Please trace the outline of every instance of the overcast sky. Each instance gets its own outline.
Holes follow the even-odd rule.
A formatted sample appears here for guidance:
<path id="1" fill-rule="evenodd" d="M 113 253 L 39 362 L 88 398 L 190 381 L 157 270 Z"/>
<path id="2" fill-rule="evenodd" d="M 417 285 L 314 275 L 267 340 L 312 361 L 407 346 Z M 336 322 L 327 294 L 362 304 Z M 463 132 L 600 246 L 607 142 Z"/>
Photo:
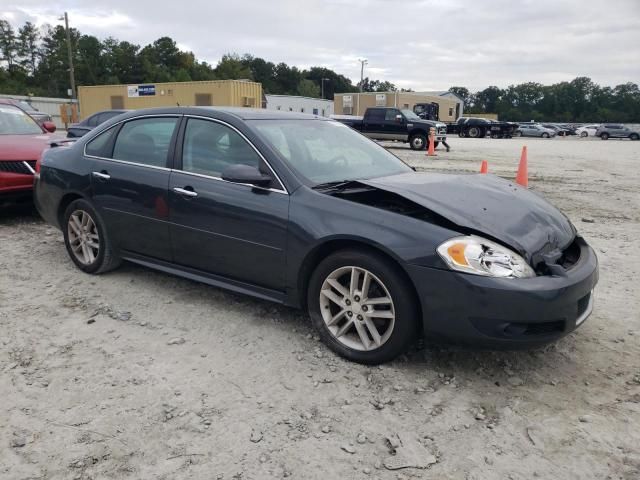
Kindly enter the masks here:
<path id="1" fill-rule="evenodd" d="M 197 58 L 215 64 L 225 52 L 249 53 L 277 63 L 282 61 L 300 67 L 325 66 L 358 81 L 360 76 L 359 58 L 369 59 L 364 76 L 389 81 L 401 87 L 417 90 L 445 89 L 455 85 L 477 90 L 493 84 L 502 87 L 515 83 L 534 81 L 546 84 L 588 76 L 598 83 L 611 86 L 630 81 L 640 83 L 640 0 L 272 0 L 185 0 L 181 1 L 121 0 L 83 1 L 2 0 L 0 16 L 16 25 L 28 20 L 40 24 L 55 24 L 61 12 L 68 11 L 71 26 L 100 38 L 110 36 L 144 45 L 162 36 L 171 36 L 181 48 L 193 51 Z"/>

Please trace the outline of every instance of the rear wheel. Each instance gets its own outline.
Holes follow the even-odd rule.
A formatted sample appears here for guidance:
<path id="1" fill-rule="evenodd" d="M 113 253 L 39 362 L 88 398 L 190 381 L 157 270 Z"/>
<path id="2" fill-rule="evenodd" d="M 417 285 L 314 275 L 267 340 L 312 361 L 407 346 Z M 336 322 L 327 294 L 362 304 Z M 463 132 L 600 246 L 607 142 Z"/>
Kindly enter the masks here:
<path id="1" fill-rule="evenodd" d="M 582 133 L 581 131 L 580 137 L 585 138 L 583 137 L 588 137 L 588 132 L 584 131 Z"/>
<path id="2" fill-rule="evenodd" d="M 468 130 L 468 136 L 472 138 L 478 138 L 481 136 L 482 132 L 482 130 L 478 127 L 473 126 L 475 127 L 470 127 Z"/>
<path id="3" fill-rule="evenodd" d="M 634 140 L 639 140 L 640 138 L 640 136 L 636 133 L 632 133 L 629 137 L 630 139 L 636 141 Z"/>
<path id="4" fill-rule="evenodd" d="M 605 132 L 600 135 L 600 138 L 603 140 L 608 140 L 609 138 L 609 134 Z"/>
<path id="5" fill-rule="evenodd" d="M 121 262 L 114 252 L 113 247 L 102 220 L 89 202 L 83 199 L 79 199 L 70 203 L 64 213 L 63 232 L 66 247 L 69 255 L 78 268 L 87 273 L 101 273 L 116 268 Z"/>
<path id="6" fill-rule="evenodd" d="M 410 147 L 413 150 L 421 150 L 425 148 L 427 139 L 425 135 L 421 134 L 416 134 L 412 136 L 411 137 L 409 141 Z"/>
<path id="7" fill-rule="evenodd" d="M 412 286 L 399 269 L 393 262 L 373 253 L 365 251 L 346 250 L 334 253 L 321 262 L 312 275 L 307 294 L 307 303 L 312 322 L 329 348 L 347 359 L 364 364 L 377 364 L 389 361 L 406 350 L 416 336 L 418 321 L 418 308 Z"/>

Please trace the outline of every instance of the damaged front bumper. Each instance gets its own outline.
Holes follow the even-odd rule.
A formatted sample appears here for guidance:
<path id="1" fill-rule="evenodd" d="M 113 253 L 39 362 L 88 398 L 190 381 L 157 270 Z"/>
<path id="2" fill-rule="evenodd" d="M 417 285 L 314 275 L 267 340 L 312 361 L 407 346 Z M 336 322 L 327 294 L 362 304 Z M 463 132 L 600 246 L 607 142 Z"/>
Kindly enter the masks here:
<path id="1" fill-rule="evenodd" d="M 519 279 L 486 277 L 412 265 L 408 265 L 407 269 L 418 292 L 422 309 L 425 334 L 427 338 L 435 336 L 463 343 L 490 348 L 508 348 L 531 347 L 552 342 L 568 334 L 584 322 L 593 309 L 593 290 L 598 280 L 598 262 L 594 251 L 579 237 L 580 257 L 576 263 L 562 275 L 548 275 Z"/>

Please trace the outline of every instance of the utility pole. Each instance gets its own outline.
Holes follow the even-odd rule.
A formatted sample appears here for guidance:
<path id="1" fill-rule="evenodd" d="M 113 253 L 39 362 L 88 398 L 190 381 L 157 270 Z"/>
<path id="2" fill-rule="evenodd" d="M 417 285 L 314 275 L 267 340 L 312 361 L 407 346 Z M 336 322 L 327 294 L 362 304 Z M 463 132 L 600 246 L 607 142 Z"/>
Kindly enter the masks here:
<path id="1" fill-rule="evenodd" d="M 65 29 L 68 53 L 69 71 L 71 90 L 71 98 L 76 100 L 76 92 L 75 77 L 73 61 L 72 49 L 68 18 L 67 12 L 64 12 Z M 62 20 L 62 18 L 59 19 Z"/>
<path id="2" fill-rule="evenodd" d="M 364 70 L 364 66 L 369 63 L 368 62 L 367 59 L 361 59 L 357 60 L 361 63 L 361 80 L 359 86 L 359 90 L 361 94 L 363 91 Z"/>
<path id="3" fill-rule="evenodd" d="M 322 99 L 325 99 L 324 90 L 324 82 L 330 80 L 327 78 L 322 78 L 321 81 L 321 95 Z"/>

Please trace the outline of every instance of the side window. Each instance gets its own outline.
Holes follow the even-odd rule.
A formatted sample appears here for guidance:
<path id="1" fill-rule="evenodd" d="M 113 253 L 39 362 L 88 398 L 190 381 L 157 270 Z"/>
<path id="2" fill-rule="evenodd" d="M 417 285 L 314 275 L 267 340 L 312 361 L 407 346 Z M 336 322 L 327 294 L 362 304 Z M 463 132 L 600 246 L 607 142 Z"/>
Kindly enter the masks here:
<path id="1" fill-rule="evenodd" d="M 395 122 L 397 117 L 395 116 L 400 115 L 400 111 L 395 109 L 389 109 L 385 111 L 385 121 Z"/>
<path id="2" fill-rule="evenodd" d="M 128 161 L 151 166 L 166 167 L 168 153 L 173 133 L 178 119 L 174 118 L 153 117 L 134 120 L 125 123 L 121 129 L 116 139 L 112 159 Z"/>
<path id="3" fill-rule="evenodd" d="M 88 142 L 85 148 L 86 155 L 108 158 L 111 156 L 111 141 L 114 136 L 117 129 L 114 127 L 100 134 L 96 137 Z"/>
<path id="4" fill-rule="evenodd" d="M 226 168 L 232 165 L 243 164 L 260 168 L 260 157 L 252 147 L 234 130 L 222 124 L 212 121 L 191 118 L 188 122 L 185 131 L 182 158 L 182 167 L 184 171 L 219 177 Z"/>
<path id="5" fill-rule="evenodd" d="M 368 121 L 373 122 L 380 122 L 384 120 L 385 116 L 385 111 L 380 109 L 369 109 L 365 115 L 366 116 Z"/>

